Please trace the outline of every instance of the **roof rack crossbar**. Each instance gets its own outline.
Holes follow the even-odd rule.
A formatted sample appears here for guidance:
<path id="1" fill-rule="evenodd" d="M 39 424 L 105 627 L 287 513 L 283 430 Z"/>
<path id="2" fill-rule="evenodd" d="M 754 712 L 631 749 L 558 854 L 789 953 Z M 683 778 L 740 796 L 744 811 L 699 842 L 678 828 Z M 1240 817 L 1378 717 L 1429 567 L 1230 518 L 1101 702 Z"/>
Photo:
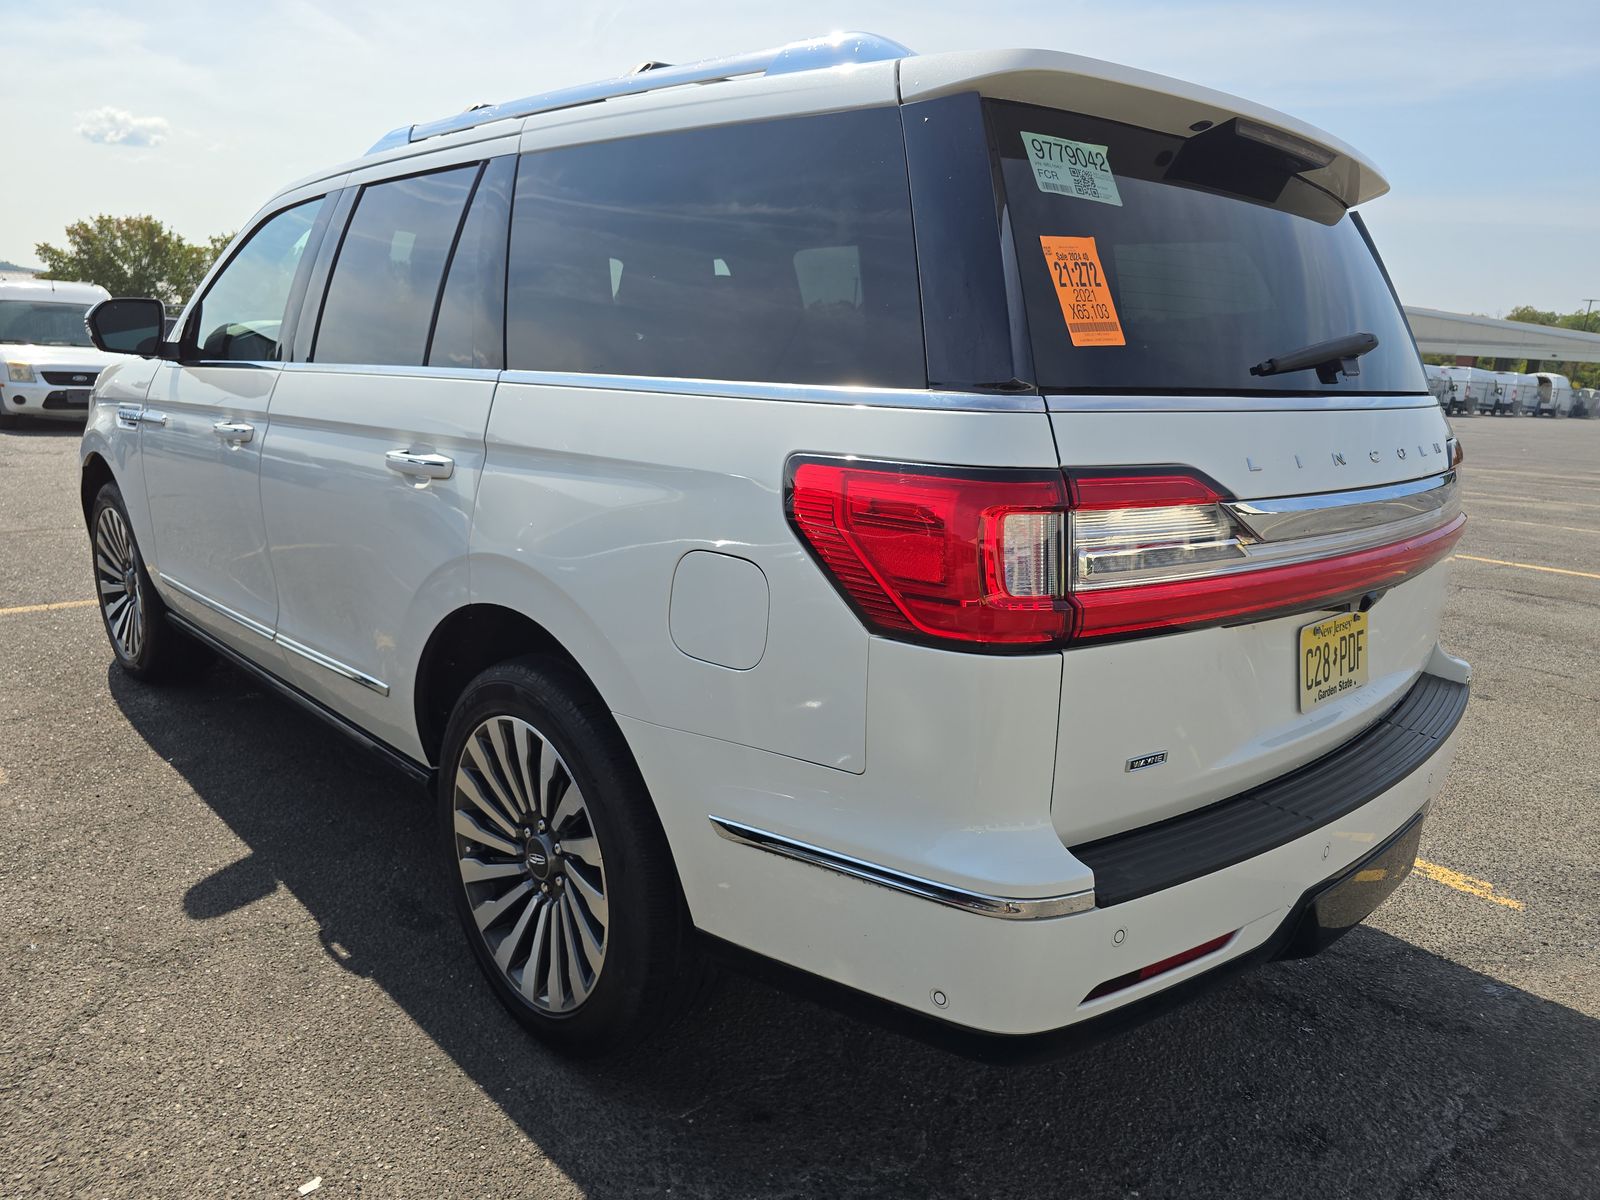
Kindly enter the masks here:
<path id="1" fill-rule="evenodd" d="M 497 121 L 522 117 L 676 86 L 714 82 L 759 73 L 773 75 L 909 57 L 914 53 L 898 42 L 869 33 L 851 32 L 793 42 L 779 47 L 674 66 L 658 66 L 613 78 L 537 94 L 504 103 L 479 107 L 435 122 L 399 127 L 382 137 L 366 154 L 375 154 L 433 137 L 453 133 Z"/>

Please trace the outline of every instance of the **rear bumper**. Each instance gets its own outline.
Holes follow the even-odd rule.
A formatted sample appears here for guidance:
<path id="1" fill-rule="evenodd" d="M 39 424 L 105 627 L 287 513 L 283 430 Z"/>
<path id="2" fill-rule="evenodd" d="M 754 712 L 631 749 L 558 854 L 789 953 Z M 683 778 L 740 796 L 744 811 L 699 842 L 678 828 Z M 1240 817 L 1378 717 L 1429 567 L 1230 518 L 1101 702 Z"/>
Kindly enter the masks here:
<path id="1" fill-rule="evenodd" d="M 810 849 L 827 848 L 819 830 L 839 831 L 859 813 L 882 815 L 878 798 L 865 790 L 876 770 L 859 777 L 619 717 L 657 802 L 695 923 L 732 955 L 815 990 L 845 997 L 877 1019 L 983 1057 L 1021 1059 L 1050 1054 L 1135 1021 L 1189 993 L 1191 981 L 1288 953 L 1311 953 L 1327 938 L 1303 933 L 1305 916 L 1328 883 L 1361 871 L 1419 817 L 1444 783 L 1466 694 L 1466 666 L 1438 655 L 1407 699 L 1351 743 L 1307 767 L 1194 815 L 1222 813 L 1229 819 L 1215 827 L 1152 826 L 1112 841 L 1126 851 L 1142 835 L 1161 853 L 1124 855 L 1121 867 L 1106 863 L 1103 881 L 1059 841 L 1047 819 L 998 822 L 987 796 L 970 797 L 962 821 L 925 809 L 917 826 L 900 824 L 901 842 L 921 853 L 896 865 L 906 888 L 866 870 L 887 860 L 874 853 L 834 864 L 719 831 L 713 818 L 731 819 L 747 830 L 779 830 Z M 1005 855 L 1018 869 L 1005 886 L 955 888 L 955 897 L 915 886 L 952 879 L 940 866 L 952 845 L 977 852 L 1021 849 L 1067 869 L 1055 875 L 1022 873 L 1035 863 Z M 1138 971 L 1221 938 L 1227 943 L 1146 980 Z M 1020 915 L 970 903 L 974 895 L 1023 902 Z M 1136 978 L 1106 995 L 1095 991 L 1132 973 Z M 1223 842 L 1222 853 L 1197 844 L 1206 837 Z"/>
<path id="2" fill-rule="evenodd" d="M 735 968 L 788 990 L 935 1046 L 983 1062 L 1002 1064 L 1035 1063 L 1071 1054 L 1155 1018 L 1226 983 L 1247 970 L 1275 960 L 1306 957 L 1318 953 L 1362 921 L 1394 892 L 1412 871 L 1426 811 L 1417 812 L 1387 840 L 1353 864 L 1308 889 L 1261 944 L 1121 1006 L 1056 1029 L 1033 1034 L 1011 1035 L 990 1033 L 920 1013 L 784 965 L 718 939 L 707 939 L 712 953 Z"/>

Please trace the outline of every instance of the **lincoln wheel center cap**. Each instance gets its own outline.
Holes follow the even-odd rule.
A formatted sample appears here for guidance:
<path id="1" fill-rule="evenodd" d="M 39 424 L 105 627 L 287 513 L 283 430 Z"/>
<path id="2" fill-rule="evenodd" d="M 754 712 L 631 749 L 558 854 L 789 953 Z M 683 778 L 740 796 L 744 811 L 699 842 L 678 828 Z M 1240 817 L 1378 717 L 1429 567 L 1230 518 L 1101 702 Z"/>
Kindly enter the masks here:
<path id="1" fill-rule="evenodd" d="M 525 845 L 524 854 L 525 865 L 534 878 L 542 881 L 547 879 L 553 874 L 556 857 L 553 847 L 553 841 L 547 834 L 536 834 L 528 839 Z"/>

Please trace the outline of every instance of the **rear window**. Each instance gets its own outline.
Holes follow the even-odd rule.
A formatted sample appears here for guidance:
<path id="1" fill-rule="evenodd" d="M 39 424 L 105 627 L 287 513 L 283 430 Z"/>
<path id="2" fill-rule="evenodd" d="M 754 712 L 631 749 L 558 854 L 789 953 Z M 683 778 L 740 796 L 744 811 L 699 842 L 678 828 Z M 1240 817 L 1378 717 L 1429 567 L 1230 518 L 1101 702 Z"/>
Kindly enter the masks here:
<path id="1" fill-rule="evenodd" d="M 507 358 L 511 368 L 586 373 L 921 388 L 927 381 L 903 139 L 896 109 L 878 109 L 661 134 L 526 154 L 517 173 L 507 303 Z"/>
<path id="2" fill-rule="evenodd" d="M 1185 139 L 1077 114 L 1003 102 L 989 103 L 990 121 L 1013 227 L 1038 384 L 1047 391 L 1090 393 L 1425 393 L 1423 371 L 1401 311 L 1361 231 L 1335 199 L 1292 173 L 1279 151 L 1247 141 L 1224 127 Z M 1253 377 L 1250 366 L 1359 331 L 1376 335 L 1379 346 L 1359 359 L 1360 375 L 1322 384 L 1315 369 Z"/>

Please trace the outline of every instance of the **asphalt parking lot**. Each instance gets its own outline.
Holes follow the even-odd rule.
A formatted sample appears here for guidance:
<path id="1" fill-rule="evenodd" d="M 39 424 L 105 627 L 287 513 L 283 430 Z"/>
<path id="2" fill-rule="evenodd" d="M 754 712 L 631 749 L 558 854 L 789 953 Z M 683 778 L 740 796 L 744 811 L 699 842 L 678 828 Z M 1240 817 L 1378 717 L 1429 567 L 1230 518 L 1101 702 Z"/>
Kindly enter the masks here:
<path id="1" fill-rule="evenodd" d="M 1600 421 L 1458 418 L 1471 523 L 1455 564 L 1444 642 L 1475 664 L 1475 688 L 1454 773 L 1423 834 L 1420 869 L 1371 920 L 1318 959 L 1266 967 L 1193 1005 L 1072 1059 L 1027 1069 L 980 1067 L 737 978 L 727 980 L 693 1022 L 633 1059 L 585 1069 L 552 1058 L 521 1033 L 483 986 L 450 914 L 422 794 L 229 666 L 182 687 L 151 691 L 115 671 L 94 607 L 76 483 L 75 430 L 0 433 L 0 1171 L 0 1196 L 289 1196 L 320 1178 L 319 1196 L 556 1196 L 1593 1197 L 1600 1193 L 1600 688 Z"/>

